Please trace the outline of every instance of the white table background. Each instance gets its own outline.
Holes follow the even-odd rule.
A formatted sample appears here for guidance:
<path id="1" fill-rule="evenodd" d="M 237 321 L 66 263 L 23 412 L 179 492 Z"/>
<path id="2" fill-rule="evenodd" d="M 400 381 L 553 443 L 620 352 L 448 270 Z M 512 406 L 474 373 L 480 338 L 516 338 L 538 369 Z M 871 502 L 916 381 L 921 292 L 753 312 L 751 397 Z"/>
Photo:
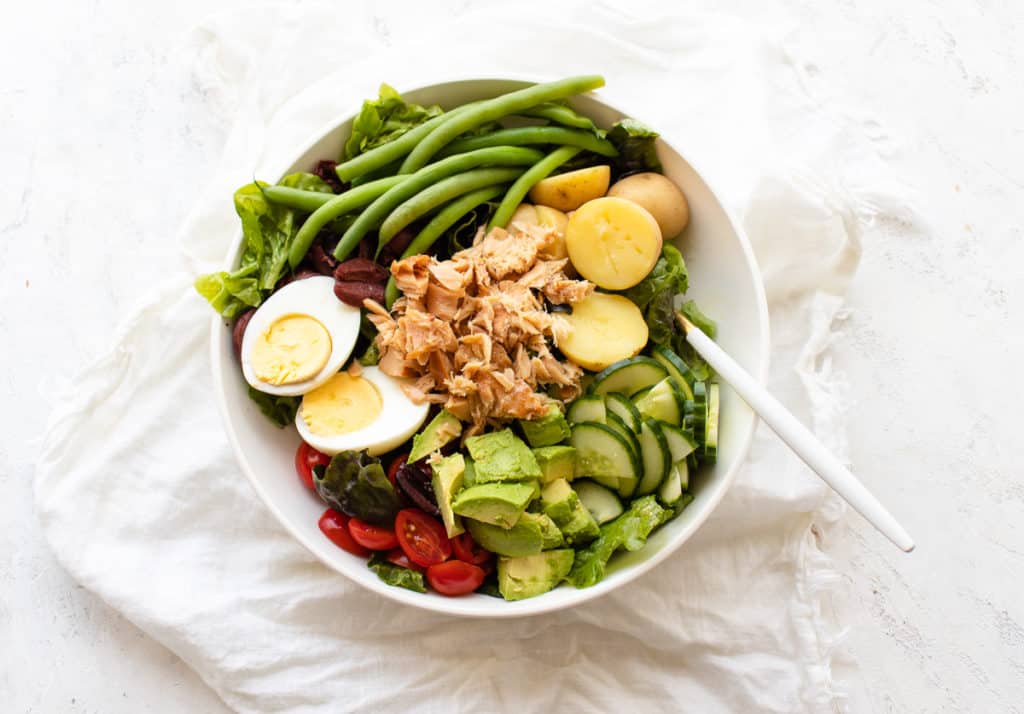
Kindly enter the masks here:
<path id="1" fill-rule="evenodd" d="M 720 8 L 776 30 L 783 28 L 810 76 L 863 107 L 865 125 L 904 180 L 917 189 L 925 231 L 889 224 L 869 243 L 849 297 L 850 314 L 830 356 L 854 400 L 848 415 L 850 451 L 855 469 L 918 539 L 918 552 L 905 557 L 853 515 L 825 541 L 846 586 L 837 606 L 851 629 L 842 647 L 861 667 L 848 686 L 876 712 L 1018 712 L 1024 710 L 1024 469 L 1019 401 L 1024 392 L 1024 12 L 1018 0 L 949 3 L 881 0 L 729 2 Z M 189 29 L 215 6 L 206 0 L 147 3 L 141 0 L 40 0 L 5 4 L 0 40 L 0 305 L 0 709 L 13 712 L 223 712 L 225 707 L 180 661 L 71 580 L 50 555 L 32 511 L 33 454 L 47 415 L 45 383 L 104 352 L 117 320 L 161 273 L 161 264 L 175 254 L 174 232 L 218 157 L 226 129 L 206 96 L 193 82 L 181 53 Z M 465 0 L 432 12 L 413 3 L 338 3 L 339 12 L 372 14 L 379 34 L 465 9 Z M 226 2 L 223 7 L 254 7 L 250 2 Z"/>

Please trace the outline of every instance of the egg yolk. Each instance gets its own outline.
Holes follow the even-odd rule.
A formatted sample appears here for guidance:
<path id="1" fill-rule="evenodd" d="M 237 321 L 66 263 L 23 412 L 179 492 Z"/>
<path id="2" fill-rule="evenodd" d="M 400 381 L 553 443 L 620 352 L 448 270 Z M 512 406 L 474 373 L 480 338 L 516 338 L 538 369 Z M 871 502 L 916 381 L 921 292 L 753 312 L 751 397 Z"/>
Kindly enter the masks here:
<path id="1" fill-rule="evenodd" d="M 319 321 L 307 315 L 286 315 L 276 320 L 256 339 L 251 350 L 250 363 L 254 374 L 259 380 L 276 386 L 292 384 L 308 380 L 317 375 L 325 366 L 331 354 L 332 342 L 328 331 Z"/>
<path id="2" fill-rule="evenodd" d="M 364 428 L 378 418 L 382 410 L 382 399 L 376 387 L 369 381 L 361 377 L 353 377 L 345 371 L 335 375 L 322 385 L 306 394 L 302 402 L 302 417 L 311 432 L 324 436 L 348 433 Z"/>

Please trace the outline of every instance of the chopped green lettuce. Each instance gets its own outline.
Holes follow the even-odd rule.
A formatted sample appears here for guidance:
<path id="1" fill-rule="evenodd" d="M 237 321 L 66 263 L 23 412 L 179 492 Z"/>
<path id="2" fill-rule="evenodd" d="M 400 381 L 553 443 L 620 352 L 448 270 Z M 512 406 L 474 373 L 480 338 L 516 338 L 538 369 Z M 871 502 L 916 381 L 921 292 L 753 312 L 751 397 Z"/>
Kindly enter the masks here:
<path id="1" fill-rule="evenodd" d="M 314 474 L 314 486 L 322 500 L 336 510 L 375 525 L 391 527 L 400 505 L 397 495 L 378 458 L 369 456 L 366 451 L 350 451 L 342 451 L 333 457 L 323 474 Z"/>
<path id="2" fill-rule="evenodd" d="M 609 559 L 620 547 L 633 552 L 644 546 L 650 533 L 673 516 L 673 511 L 662 508 L 652 495 L 634 500 L 628 510 L 600 528 L 601 535 L 587 547 L 577 551 L 573 566 L 566 580 L 578 589 L 591 586 L 603 579 Z"/>
<path id="3" fill-rule="evenodd" d="M 389 585 L 405 588 L 416 592 L 425 593 L 426 589 L 423 574 L 417 571 L 402 567 L 389 562 L 383 553 L 376 552 L 368 559 L 368 567 L 375 572 L 382 581 Z"/>
<path id="4" fill-rule="evenodd" d="M 365 100 L 360 112 L 353 121 L 352 132 L 344 147 L 343 160 L 348 160 L 369 150 L 393 140 L 420 124 L 444 112 L 438 105 L 426 107 L 406 102 L 396 90 L 387 84 L 381 84 L 378 100 Z"/>
<path id="5" fill-rule="evenodd" d="M 612 162 L 613 181 L 628 174 L 648 171 L 662 173 L 662 167 L 657 155 L 656 142 L 659 134 L 638 120 L 630 118 L 626 118 L 615 123 L 607 133 L 607 138 L 618 150 L 619 154 Z"/>
<path id="6" fill-rule="evenodd" d="M 293 424 L 302 397 L 292 396 L 277 396 L 264 393 L 257 390 L 250 386 L 248 390 L 249 397 L 256 403 L 264 415 L 280 428 Z"/>

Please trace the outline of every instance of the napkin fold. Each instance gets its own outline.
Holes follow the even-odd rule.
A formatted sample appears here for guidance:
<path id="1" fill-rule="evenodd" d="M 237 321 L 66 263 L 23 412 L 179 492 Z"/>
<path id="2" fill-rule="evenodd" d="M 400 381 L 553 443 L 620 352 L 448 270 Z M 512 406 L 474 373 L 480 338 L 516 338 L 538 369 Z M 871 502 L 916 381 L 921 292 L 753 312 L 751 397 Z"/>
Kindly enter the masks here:
<path id="1" fill-rule="evenodd" d="M 193 33 L 181 55 L 194 61 L 195 78 L 228 128 L 222 161 L 180 234 L 184 260 L 124 323 L 109 354 L 86 367 L 57 393 L 36 476 L 37 512 L 56 555 L 74 577 L 183 659 L 238 712 L 533 712 L 606 710 L 732 712 L 831 712 L 844 709 L 846 693 L 831 672 L 841 630 L 828 605 L 838 580 L 814 535 L 843 515 L 841 504 L 764 428 L 729 495 L 696 536 L 655 571 L 600 599 L 568 611 L 517 620 L 489 622 L 432 615 L 379 598 L 324 567 L 288 535 L 266 511 L 235 463 L 213 401 L 208 352 L 209 308 L 190 288 L 193 275 L 218 268 L 237 229 L 230 194 L 255 174 L 270 179 L 305 141 L 387 81 L 401 89 L 460 75 L 545 77 L 602 71 L 617 101 L 666 134 L 707 172 L 745 224 L 761 266 L 771 306 L 774 362 L 769 387 L 839 453 L 845 452 L 841 380 L 832 373 L 828 353 L 843 314 L 843 297 L 873 218 L 900 200 L 883 165 L 851 115 L 818 89 L 785 44 L 784 28 L 767 33 L 728 16 L 655 10 L 641 17 L 589 2 L 586 7 L 516 6 L 515 13 L 487 9 L 440 21 L 421 7 L 394 28 L 336 5 L 270 5 L 212 17 Z"/>

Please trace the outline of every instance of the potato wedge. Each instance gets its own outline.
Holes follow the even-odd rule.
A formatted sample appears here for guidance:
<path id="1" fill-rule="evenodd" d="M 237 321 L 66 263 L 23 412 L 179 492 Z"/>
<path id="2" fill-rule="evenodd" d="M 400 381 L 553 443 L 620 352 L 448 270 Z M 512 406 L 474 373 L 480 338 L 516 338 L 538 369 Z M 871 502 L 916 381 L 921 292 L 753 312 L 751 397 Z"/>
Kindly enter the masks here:
<path id="1" fill-rule="evenodd" d="M 570 261 L 581 276 L 608 290 L 622 290 L 632 287 L 644 279 L 657 262 L 662 246 L 662 236 L 658 224 L 648 211 L 632 201 L 615 197 L 603 197 L 588 202 L 572 213 L 566 231 L 566 245 Z"/>
<path id="2" fill-rule="evenodd" d="M 529 193 L 530 200 L 537 204 L 553 208 L 563 212 L 574 210 L 588 201 L 602 196 L 607 192 L 610 181 L 610 166 L 594 166 L 549 177 L 541 180 L 532 187 Z"/>
<path id="3" fill-rule="evenodd" d="M 681 190 L 673 181 L 658 173 L 646 172 L 631 175 L 616 182 L 609 190 L 607 195 L 631 200 L 646 209 L 658 223 L 664 238 L 672 239 L 682 233 L 688 223 L 689 217 L 689 209 L 687 199 Z"/>
<path id="4" fill-rule="evenodd" d="M 564 316 L 569 326 L 569 332 L 558 342 L 558 347 L 564 355 L 586 369 L 599 371 L 619 360 L 635 356 L 644 348 L 648 339 L 648 327 L 639 308 L 624 296 L 595 292 L 585 299 L 573 305 L 573 313 Z"/>

